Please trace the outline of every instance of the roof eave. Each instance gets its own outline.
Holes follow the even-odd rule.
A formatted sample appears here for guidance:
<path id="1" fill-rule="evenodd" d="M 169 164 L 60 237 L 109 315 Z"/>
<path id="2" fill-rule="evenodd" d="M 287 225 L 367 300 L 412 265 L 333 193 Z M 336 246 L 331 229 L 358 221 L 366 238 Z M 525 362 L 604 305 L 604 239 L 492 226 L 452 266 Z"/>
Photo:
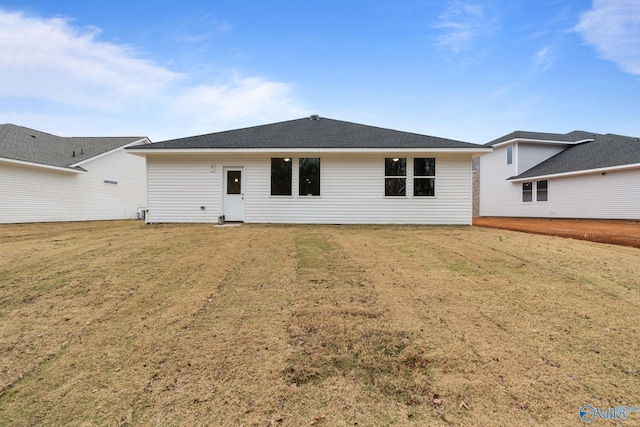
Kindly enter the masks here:
<path id="1" fill-rule="evenodd" d="M 602 173 L 640 168 L 640 163 L 614 166 L 573 171 L 551 174 L 547 174 L 534 176 L 522 177 L 517 176 L 508 178 L 507 180 L 516 183 L 545 179 L 568 177 L 581 175 Z"/>
<path id="2" fill-rule="evenodd" d="M 446 153 L 469 154 L 480 154 L 488 153 L 492 151 L 491 147 L 478 146 L 477 148 L 473 147 L 462 147 L 456 148 L 452 147 L 416 148 L 399 147 L 381 148 L 258 148 L 172 148 L 158 149 L 150 147 L 136 147 L 128 148 L 127 151 L 133 154 L 139 155 L 162 154 L 259 154 L 282 153 L 342 153 L 346 154 L 369 153 L 398 153 L 402 152 L 411 153 Z"/>
<path id="3" fill-rule="evenodd" d="M 70 167 L 77 167 L 88 162 L 93 161 L 100 158 L 108 155 L 117 151 L 131 147 L 142 145 L 150 144 L 150 140 L 146 137 L 144 137 L 113 149 L 88 158 L 76 163 L 70 165 Z"/>
<path id="4" fill-rule="evenodd" d="M 35 168 L 50 170 L 69 173 L 73 173 L 78 174 L 87 172 L 87 170 L 79 167 L 75 167 L 71 166 L 67 167 L 45 164 L 37 163 L 14 159 L 0 157 L 0 162 L 14 164 L 22 166 L 34 167 Z"/>
<path id="5" fill-rule="evenodd" d="M 575 145 L 587 142 L 590 142 L 594 140 L 593 138 L 588 139 L 584 139 L 576 141 L 562 141 L 554 140 L 536 139 L 518 138 L 514 138 L 507 141 L 504 141 L 490 146 L 495 148 L 515 143 L 530 143 L 550 145 Z"/>

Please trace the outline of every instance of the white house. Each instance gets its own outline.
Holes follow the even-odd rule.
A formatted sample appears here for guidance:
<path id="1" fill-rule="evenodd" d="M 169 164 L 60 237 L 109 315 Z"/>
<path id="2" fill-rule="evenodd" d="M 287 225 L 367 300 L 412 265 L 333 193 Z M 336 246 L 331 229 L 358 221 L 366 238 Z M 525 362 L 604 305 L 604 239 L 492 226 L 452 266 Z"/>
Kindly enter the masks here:
<path id="1" fill-rule="evenodd" d="M 146 206 L 146 172 L 144 159 L 127 154 L 124 148 L 150 143 L 146 137 L 90 137 L 72 138 L 62 137 L 10 124 L 0 125 L 0 223 L 100 220 L 136 218 L 138 210 L 142 211 Z"/>
<path id="2" fill-rule="evenodd" d="M 538 217 L 616 219 L 640 219 L 640 139 L 631 137 L 610 134 L 605 135 L 579 131 L 561 134 L 518 131 L 495 140 L 485 145 L 493 147 L 493 152 L 482 157 L 479 170 L 480 216 Z"/>
<path id="3" fill-rule="evenodd" d="M 258 223 L 345 223 L 471 224 L 472 199 L 471 158 L 491 151 L 491 147 L 323 118 L 314 115 L 308 118 L 173 140 L 128 148 L 128 152 L 147 157 L 148 200 L 146 222 L 151 223 L 180 222 L 218 222 L 223 215 L 225 220 Z"/>

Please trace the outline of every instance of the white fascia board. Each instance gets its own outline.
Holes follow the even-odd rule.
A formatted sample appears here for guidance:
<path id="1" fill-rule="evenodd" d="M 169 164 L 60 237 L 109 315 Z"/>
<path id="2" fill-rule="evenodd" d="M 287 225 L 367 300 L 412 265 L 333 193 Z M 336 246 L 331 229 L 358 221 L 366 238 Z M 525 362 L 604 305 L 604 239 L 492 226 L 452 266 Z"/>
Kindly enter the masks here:
<path id="1" fill-rule="evenodd" d="M 0 162 L 14 164 L 42 169 L 52 170 L 62 172 L 73 173 L 78 174 L 87 172 L 86 170 L 69 167 L 64 167 L 44 164 L 25 161 L 0 157 Z"/>
<path id="2" fill-rule="evenodd" d="M 92 157 L 76 163 L 69 166 L 74 167 L 79 166 L 88 162 L 90 162 L 118 151 L 130 147 L 139 145 L 150 144 L 149 138 L 145 137 L 140 139 L 119 147 Z"/>
<path id="3" fill-rule="evenodd" d="M 479 155 L 491 152 L 493 148 L 480 146 L 477 148 L 335 148 L 331 149 L 321 148 L 280 148 L 258 149 L 244 148 L 228 149 L 196 148 L 180 149 L 147 149 L 143 148 L 127 151 L 133 154 L 142 155 L 165 154 L 259 154 L 280 153 L 284 154 L 305 153 L 343 153 L 347 154 L 358 153 L 387 153 L 391 154 L 406 153 L 443 153 L 466 154 L 477 154 Z"/>
<path id="4" fill-rule="evenodd" d="M 533 139 L 514 138 L 510 140 L 499 143 L 491 146 L 495 148 L 511 144 L 518 143 L 529 143 L 551 145 L 575 145 L 580 144 L 586 142 L 590 142 L 594 140 L 593 138 L 576 141 L 575 142 L 569 141 L 557 141 L 553 140 Z"/>
<path id="5" fill-rule="evenodd" d="M 581 175 L 602 173 L 620 171 L 632 169 L 640 168 L 640 163 L 632 164 L 593 169 L 574 171 L 554 174 L 550 174 L 530 177 L 524 178 L 519 178 L 509 179 L 509 181 L 516 183 L 540 180 L 554 178 L 558 178 L 576 176 Z"/>

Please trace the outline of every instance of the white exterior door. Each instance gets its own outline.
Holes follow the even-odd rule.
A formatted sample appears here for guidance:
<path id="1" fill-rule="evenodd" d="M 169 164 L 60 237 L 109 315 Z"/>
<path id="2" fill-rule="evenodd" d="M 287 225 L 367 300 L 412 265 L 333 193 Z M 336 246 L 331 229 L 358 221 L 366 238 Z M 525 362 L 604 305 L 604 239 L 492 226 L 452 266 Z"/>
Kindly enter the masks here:
<path id="1" fill-rule="evenodd" d="M 226 221 L 245 221 L 245 206 L 244 193 L 245 189 L 244 176 L 244 168 L 240 167 L 233 168 L 224 168 L 223 214 Z"/>

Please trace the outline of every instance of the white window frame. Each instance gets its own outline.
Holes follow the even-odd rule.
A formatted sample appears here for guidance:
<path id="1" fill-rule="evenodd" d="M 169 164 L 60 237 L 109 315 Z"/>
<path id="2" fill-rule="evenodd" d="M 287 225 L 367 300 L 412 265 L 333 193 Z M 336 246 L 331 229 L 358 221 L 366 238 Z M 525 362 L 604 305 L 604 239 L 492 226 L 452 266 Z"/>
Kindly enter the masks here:
<path id="1" fill-rule="evenodd" d="M 411 162 L 412 168 L 412 179 L 411 183 L 412 185 L 412 189 L 411 193 L 413 197 L 418 198 L 435 198 L 437 191 L 436 181 L 437 171 L 437 157 L 414 157 Z M 433 159 L 434 165 L 434 175 L 415 175 L 415 163 L 416 159 Z M 416 179 L 433 179 L 433 195 L 416 195 L 415 192 L 416 187 L 415 184 Z"/>

